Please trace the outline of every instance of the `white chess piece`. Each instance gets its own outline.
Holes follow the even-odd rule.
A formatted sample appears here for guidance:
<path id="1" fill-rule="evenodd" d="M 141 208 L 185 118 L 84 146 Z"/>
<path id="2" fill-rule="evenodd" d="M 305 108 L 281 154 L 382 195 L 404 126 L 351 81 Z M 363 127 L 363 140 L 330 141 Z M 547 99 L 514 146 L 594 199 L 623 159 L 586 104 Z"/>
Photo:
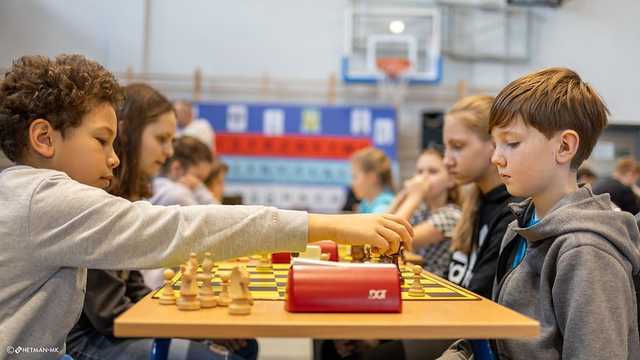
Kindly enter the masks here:
<path id="1" fill-rule="evenodd" d="M 201 307 L 205 308 L 209 308 L 216 307 L 218 300 L 213 290 L 211 281 L 213 277 L 212 271 L 214 264 L 211 258 L 211 253 L 207 252 L 206 251 L 204 260 L 202 264 L 203 276 L 203 284 L 201 288 L 199 293 L 200 297 Z"/>
<path id="2" fill-rule="evenodd" d="M 229 293 L 231 300 L 228 311 L 232 315 L 246 315 L 250 314 L 253 302 L 249 288 L 249 274 L 238 266 L 237 266 L 232 269 L 230 276 L 231 280 L 229 289 Z"/>
<path id="3" fill-rule="evenodd" d="M 412 269 L 414 275 L 412 284 L 409 290 L 409 296 L 416 297 L 425 296 L 425 291 L 423 286 L 421 282 L 422 275 L 421 275 L 423 271 L 422 267 L 418 265 L 414 265 Z"/>
<path id="4" fill-rule="evenodd" d="M 178 309 L 187 311 L 192 310 L 199 310 L 201 306 L 198 296 L 198 292 L 196 284 L 196 279 L 195 270 L 189 262 L 187 266 L 183 265 L 181 266 L 182 276 L 181 281 L 180 296 L 177 300 L 176 304 Z"/>
<path id="5" fill-rule="evenodd" d="M 176 300 L 175 293 L 173 289 L 172 280 L 175 276 L 175 272 L 171 269 L 165 269 L 163 273 L 164 279 L 164 285 L 159 298 L 159 303 L 163 305 L 172 305 L 176 304 Z"/>
<path id="6" fill-rule="evenodd" d="M 229 295 L 229 288 L 230 274 L 226 273 L 227 274 L 222 274 L 220 275 L 221 281 L 221 291 L 218 297 L 218 305 L 221 306 L 227 306 L 231 303 L 231 299 Z"/>
<path id="7" fill-rule="evenodd" d="M 317 245 L 307 245 L 306 248 L 305 252 L 300 253 L 299 257 L 309 259 L 320 260 L 322 252 L 321 251 L 321 247 Z"/>

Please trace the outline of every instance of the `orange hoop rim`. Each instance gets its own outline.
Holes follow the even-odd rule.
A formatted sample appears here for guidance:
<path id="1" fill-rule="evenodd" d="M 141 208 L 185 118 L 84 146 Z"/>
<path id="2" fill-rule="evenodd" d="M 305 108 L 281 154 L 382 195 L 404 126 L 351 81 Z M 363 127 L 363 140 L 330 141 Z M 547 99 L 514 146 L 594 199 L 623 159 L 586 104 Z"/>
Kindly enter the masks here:
<path id="1" fill-rule="evenodd" d="M 392 57 L 385 57 L 376 59 L 376 64 L 378 68 L 382 71 L 391 79 L 397 79 L 401 75 L 408 71 L 411 66 L 411 62 L 408 58 Z"/>

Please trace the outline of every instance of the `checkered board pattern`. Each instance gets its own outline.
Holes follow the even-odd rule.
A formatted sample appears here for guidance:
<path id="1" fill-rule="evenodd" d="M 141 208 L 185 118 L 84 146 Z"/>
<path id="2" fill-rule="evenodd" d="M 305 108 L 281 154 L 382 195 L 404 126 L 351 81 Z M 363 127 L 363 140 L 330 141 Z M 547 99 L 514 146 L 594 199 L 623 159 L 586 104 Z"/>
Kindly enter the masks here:
<path id="1" fill-rule="evenodd" d="M 402 300 L 407 301 L 442 301 L 479 300 L 480 298 L 472 293 L 464 289 L 451 284 L 440 279 L 428 273 L 422 273 L 420 281 L 425 291 L 425 295 L 419 297 L 409 296 L 409 289 L 413 283 L 414 275 L 412 271 L 407 267 L 401 266 L 403 283 L 401 285 L 401 292 Z"/>
<path id="2" fill-rule="evenodd" d="M 273 264 L 273 269 L 266 271 L 260 271 L 256 269 L 256 265 L 252 264 L 232 262 L 222 262 L 216 264 L 216 270 L 214 279 L 212 281 L 214 291 L 217 295 L 221 290 L 221 273 L 229 273 L 233 267 L 238 265 L 245 266 L 250 275 L 250 283 L 249 288 L 254 300 L 284 300 L 285 298 L 288 275 L 289 264 Z M 472 293 L 448 283 L 426 273 L 423 272 L 421 282 L 425 290 L 425 296 L 417 297 L 410 296 L 408 291 L 413 281 L 413 273 L 407 268 L 402 267 L 402 271 L 403 283 L 401 287 L 402 299 L 406 301 L 460 301 L 479 300 L 480 298 Z M 179 296 L 179 291 L 181 283 L 181 273 L 177 273 L 172 282 L 176 296 Z M 153 298 L 159 298 L 161 288 L 153 296 Z M 199 281 L 198 286 L 203 285 Z"/>

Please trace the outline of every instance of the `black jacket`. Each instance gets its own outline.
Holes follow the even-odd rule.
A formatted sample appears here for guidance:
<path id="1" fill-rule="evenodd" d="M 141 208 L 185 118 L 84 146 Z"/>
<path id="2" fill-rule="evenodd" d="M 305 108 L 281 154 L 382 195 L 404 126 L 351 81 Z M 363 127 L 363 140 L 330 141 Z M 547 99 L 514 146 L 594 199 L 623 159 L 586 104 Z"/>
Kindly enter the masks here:
<path id="1" fill-rule="evenodd" d="M 481 196 L 480 202 L 474 227 L 472 243 L 473 247 L 470 255 L 457 251 L 452 254 L 448 276 L 449 281 L 453 282 L 487 298 L 491 298 L 494 277 L 496 273 L 500 244 L 509 223 L 516 219 L 508 207 L 509 203 L 517 202 L 522 199 L 512 197 L 507 191 L 506 186 L 502 185 Z"/>
<path id="2" fill-rule="evenodd" d="M 610 195 L 611 201 L 623 211 L 629 212 L 635 215 L 640 212 L 640 208 L 638 203 L 638 199 L 631 187 L 627 186 L 613 178 L 606 178 L 595 182 L 593 189 L 593 194 L 600 194 L 609 193 Z"/>
<path id="3" fill-rule="evenodd" d="M 132 306 L 152 290 L 145 285 L 141 272 L 135 271 L 110 271 L 89 269 L 87 275 L 87 285 L 83 311 L 79 320 L 69 334 L 67 340 L 67 344 L 84 336 L 88 336 L 97 333 L 107 336 L 113 336 L 113 322 L 116 317 Z"/>

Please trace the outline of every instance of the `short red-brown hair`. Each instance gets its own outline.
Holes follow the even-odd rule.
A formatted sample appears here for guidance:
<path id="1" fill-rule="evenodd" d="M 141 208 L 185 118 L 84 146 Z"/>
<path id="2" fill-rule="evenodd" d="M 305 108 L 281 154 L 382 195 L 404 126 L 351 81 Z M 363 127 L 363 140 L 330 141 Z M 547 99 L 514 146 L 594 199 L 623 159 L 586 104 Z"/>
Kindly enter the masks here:
<path id="1" fill-rule="evenodd" d="M 583 161 L 588 158 L 602 131 L 607 125 L 609 111 L 602 99 L 591 86 L 582 80 L 576 72 L 566 68 L 548 68 L 524 76 L 508 84 L 497 96 L 491 108 L 489 122 L 489 131 L 496 127 L 505 127 L 520 117 L 527 126 L 535 128 L 549 138 L 559 131 L 566 130 L 573 130 L 577 132 L 580 140 L 577 152 L 571 163 L 572 168 L 577 169 Z"/>

